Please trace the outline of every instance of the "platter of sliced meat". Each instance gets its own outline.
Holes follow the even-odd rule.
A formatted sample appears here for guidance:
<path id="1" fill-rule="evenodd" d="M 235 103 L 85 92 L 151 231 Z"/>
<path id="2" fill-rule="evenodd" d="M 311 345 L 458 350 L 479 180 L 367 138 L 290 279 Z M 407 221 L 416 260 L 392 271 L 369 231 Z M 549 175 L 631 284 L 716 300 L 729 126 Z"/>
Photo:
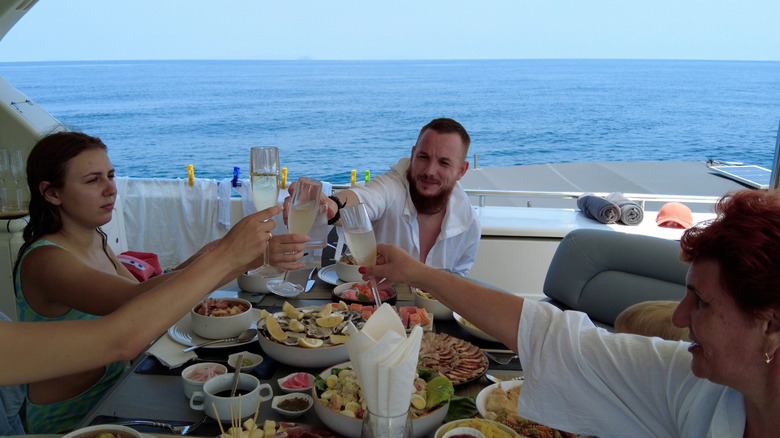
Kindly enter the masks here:
<path id="1" fill-rule="evenodd" d="M 467 341 L 442 333 L 427 332 L 423 334 L 420 349 L 420 357 L 419 366 L 430 369 L 439 374 L 449 378 L 454 385 L 461 385 L 477 379 L 486 372 L 489 364 L 488 359 L 478 347 Z"/>

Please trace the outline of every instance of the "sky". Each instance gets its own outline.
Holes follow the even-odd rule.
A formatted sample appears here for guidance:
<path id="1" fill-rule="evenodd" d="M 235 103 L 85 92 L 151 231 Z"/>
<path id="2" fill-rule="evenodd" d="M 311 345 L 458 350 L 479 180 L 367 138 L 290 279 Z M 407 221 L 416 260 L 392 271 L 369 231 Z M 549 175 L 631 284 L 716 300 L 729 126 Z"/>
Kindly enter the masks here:
<path id="1" fill-rule="evenodd" d="M 780 0 L 384 0 L 266 0 L 40 0 L 0 42 L 0 62 L 78 60 L 259 59 L 372 60 L 423 59 L 515 59 L 564 58 L 758 60 L 780 61 Z"/>

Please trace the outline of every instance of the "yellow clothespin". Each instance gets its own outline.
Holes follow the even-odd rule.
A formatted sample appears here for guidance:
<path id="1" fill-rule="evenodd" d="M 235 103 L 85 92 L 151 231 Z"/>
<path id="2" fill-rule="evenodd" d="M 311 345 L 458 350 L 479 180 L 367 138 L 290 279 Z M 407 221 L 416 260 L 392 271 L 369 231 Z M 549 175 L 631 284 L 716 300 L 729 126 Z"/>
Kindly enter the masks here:
<path id="1" fill-rule="evenodd" d="M 368 183 L 370 178 L 370 172 L 371 171 L 367 170 L 365 172 L 365 182 Z"/>
<path id="2" fill-rule="evenodd" d="M 355 185 L 356 183 L 356 170 L 353 169 L 351 172 L 351 181 L 350 185 Z"/>
<path id="3" fill-rule="evenodd" d="M 281 189 L 286 189 L 287 175 L 287 170 L 288 170 L 285 166 L 281 171 Z"/>
<path id="4" fill-rule="evenodd" d="M 194 184 L 194 169 L 193 165 L 187 165 L 187 171 L 189 182 L 188 181 L 189 186 L 193 186 Z"/>

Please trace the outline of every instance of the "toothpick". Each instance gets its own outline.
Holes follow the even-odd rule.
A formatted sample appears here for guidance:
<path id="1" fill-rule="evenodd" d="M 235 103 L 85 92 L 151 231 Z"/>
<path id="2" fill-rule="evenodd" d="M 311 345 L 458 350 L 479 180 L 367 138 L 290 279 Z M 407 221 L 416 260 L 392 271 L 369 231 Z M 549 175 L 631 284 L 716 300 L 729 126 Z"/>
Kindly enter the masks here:
<path id="1" fill-rule="evenodd" d="M 219 426 L 220 427 L 221 435 L 225 435 L 224 429 L 223 429 L 222 425 L 216 406 L 214 402 L 212 402 L 212 406 Z"/>

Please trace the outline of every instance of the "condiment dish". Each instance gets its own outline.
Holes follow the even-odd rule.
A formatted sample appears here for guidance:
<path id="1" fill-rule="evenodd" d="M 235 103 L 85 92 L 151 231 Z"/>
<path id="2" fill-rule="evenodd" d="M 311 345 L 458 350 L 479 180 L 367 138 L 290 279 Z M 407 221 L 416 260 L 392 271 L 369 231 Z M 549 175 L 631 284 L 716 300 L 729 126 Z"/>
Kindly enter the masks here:
<path id="1" fill-rule="evenodd" d="M 296 372 L 288 375 L 277 380 L 280 390 L 286 393 L 303 392 L 307 392 L 311 390 L 315 377 L 314 375 L 303 372 Z M 301 382 L 308 382 L 305 386 Z"/>
<path id="2" fill-rule="evenodd" d="M 273 410 L 288 417 L 296 417 L 301 415 L 308 411 L 313 406 L 314 400 L 310 395 L 303 393 L 291 393 L 273 397 L 271 406 Z"/>
<path id="3" fill-rule="evenodd" d="M 246 351 L 241 352 L 232 354 L 228 356 L 228 365 L 235 369 L 237 364 L 236 363 L 239 355 L 243 355 L 241 368 L 241 372 L 250 372 L 257 366 L 263 362 L 263 356 L 258 354 L 253 353 Z"/>

